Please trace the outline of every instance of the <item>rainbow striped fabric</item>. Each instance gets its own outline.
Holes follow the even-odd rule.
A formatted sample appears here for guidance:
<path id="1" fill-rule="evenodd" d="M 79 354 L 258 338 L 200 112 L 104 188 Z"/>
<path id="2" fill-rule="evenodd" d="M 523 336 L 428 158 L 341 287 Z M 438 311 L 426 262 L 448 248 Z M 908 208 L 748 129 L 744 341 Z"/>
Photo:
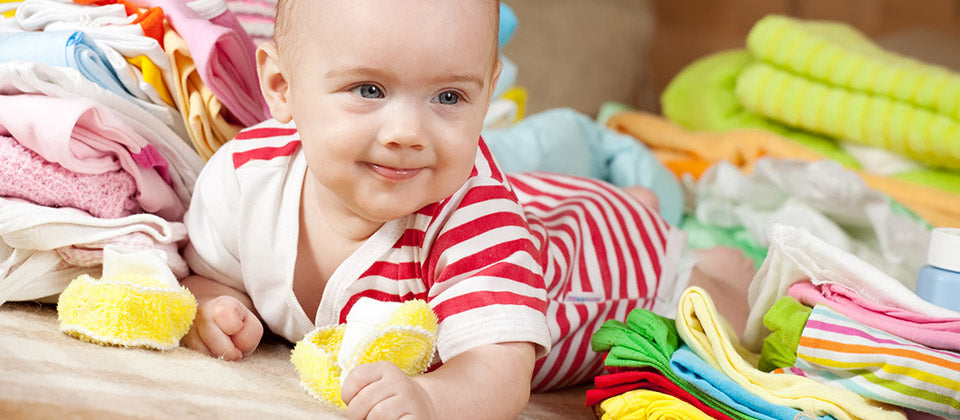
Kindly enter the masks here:
<path id="1" fill-rule="evenodd" d="M 960 353 L 934 349 L 903 339 L 878 329 L 863 325 L 835 311 L 827 306 L 819 304 L 814 307 L 802 333 L 797 352 L 797 360 L 794 368 L 785 371 L 810 377 L 823 383 L 844 388 L 876 400 L 949 418 L 960 418 Z"/>

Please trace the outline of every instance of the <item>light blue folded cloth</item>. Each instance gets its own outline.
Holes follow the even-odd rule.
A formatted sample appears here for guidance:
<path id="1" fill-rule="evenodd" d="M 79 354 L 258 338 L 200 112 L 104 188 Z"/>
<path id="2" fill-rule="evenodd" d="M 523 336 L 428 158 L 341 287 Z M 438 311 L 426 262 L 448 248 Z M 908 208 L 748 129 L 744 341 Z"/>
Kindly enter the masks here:
<path id="1" fill-rule="evenodd" d="M 588 116 L 570 108 L 556 108 L 526 117 L 514 125 L 506 128 L 485 130 L 482 135 L 486 143 L 503 170 L 507 172 L 543 171 L 599 179 L 620 187 L 639 186 L 650 189 L 657 195 L 660 205 L 660 213 L 670 225 L 678 225 L 683 212 L 683 200 L 681 188 L 677 180 L 656 158 L 647 147 L 628 135 L 617 133 L 599 124 Z"/>
<path id="2" fill-rule="evenodd" d="M 499 8 L 499 18 L 498 43 L 501 48 L 505 46 L 512 38 L 518 24 L 518 21 L 516 16 L 512 9 L 506 4 L 501 2 Z"/>
<path id="3" fill-rule="evenodd" d="M 698 389 L 724 403 L 736 410 L 761 420 L 794 420 L 800 418 L 816 418 L 812 414 L 790 407 L 773 404 L 747 391 L 723 373 L 709 365 L 693 352 L 686 344 L 682 344 L 672 355 L 670 361 L 670 369 L 677 375 L 691 384 Z M 818 418 L 824 420 L 836 420 L 830 415 L 825 415 Z"/>
<path id="4" fill-rule="evenodd" d="M 122 84 L 117 75 L 115 70 L 95 43 L 81 31 L 37 31 L 33 32 L 17 32 L 0 35 L 0 62 L 19 60 L 37 62 L 53 66 L 74 68 L 86 78 L 117 95 L 127 98 L 133 96 Z"/>

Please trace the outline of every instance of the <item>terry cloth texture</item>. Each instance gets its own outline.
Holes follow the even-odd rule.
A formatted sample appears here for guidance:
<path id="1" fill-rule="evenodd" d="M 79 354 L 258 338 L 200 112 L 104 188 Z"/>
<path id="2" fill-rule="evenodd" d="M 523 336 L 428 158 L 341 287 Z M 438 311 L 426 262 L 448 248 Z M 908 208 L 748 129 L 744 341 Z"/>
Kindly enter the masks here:
<path id="1" fill-rule="evenodd" d="M 0 135 L 0 196 L 19 198 L 45 206 L 78 208 L 87 212 L 96 217 L 115 218 L 128 215 L 139 210 L 139 206 L 131 198 L 136 192 L 136 186 L 130 174 L 119 170 L 97 174 L 86 174 L 72 172 L 55 163 L 48 162 L 32 151 L 24 147 L 12 138 Z"/>
<path id="2" fill-rule="evenodd" d="M 809 21 L 771 14 L 755 23 L 747 39 L 748 50 L 759 60 L 748 67 L 738 77 L 736 91 L 740 102 L 749 110 L 795 127 L 828 135 L 836 139 L 883 148 L 936 167 L 960 169 L 960 74 L 883 50 L 851 26 L 839 22 Z"/>

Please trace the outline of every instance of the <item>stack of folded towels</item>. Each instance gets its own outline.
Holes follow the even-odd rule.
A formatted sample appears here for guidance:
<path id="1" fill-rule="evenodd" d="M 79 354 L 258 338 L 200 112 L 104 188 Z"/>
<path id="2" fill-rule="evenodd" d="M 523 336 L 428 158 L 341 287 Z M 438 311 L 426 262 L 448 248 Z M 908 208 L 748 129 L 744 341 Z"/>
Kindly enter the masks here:
<path id="1" fill-rule="evenodd" d="M 595 378 L 595 388 L 587 391 L 587 405 L 594 406 L 601 419 L 678 417 L 700 419 L 892 419 L 960 418 L 960 313 L 930 304 L 878 269 L 799 228 L 776 224 L 771 231 L 771 250 L 750 288 L 751 312 L 742 342 L 715 308 L 711 297 L 699 287 L 688 288 L 680 298 L 676 319 L 666 318 L 643 309 L 634 309 L 624 321 L 610 319 L 592 336 L 593 350 L 605 353 L 606 373 Z"/>
<path id="2" fill-rule="evenodd" d="M 720 131 L 738 128 L 761 128 L 778 133 L 848 166 L 960 194 L 960 73 L 885 50 L 851 26 L 838 22 L 805 20 L 771 14 L 754 24 L 746 40 L 747 49 L 721 52 L 702 58 L 687 67 L 671 81 L 662 98 L 663 111 L 668 118 L 690 129 Z"/>

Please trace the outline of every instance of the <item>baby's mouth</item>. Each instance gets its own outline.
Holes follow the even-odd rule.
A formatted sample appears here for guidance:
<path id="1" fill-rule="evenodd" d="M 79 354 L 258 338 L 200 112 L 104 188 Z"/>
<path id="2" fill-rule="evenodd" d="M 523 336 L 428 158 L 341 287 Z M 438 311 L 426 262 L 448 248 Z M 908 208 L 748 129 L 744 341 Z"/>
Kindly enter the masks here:
<path id="1" fill-rule="evenodd" d="M 390 180 L 402 181 L 410 179 L 416 176 L 423 168 L 395 168 L 369 163 L 366 164 L 376 173 L 381 176 Z"/>

